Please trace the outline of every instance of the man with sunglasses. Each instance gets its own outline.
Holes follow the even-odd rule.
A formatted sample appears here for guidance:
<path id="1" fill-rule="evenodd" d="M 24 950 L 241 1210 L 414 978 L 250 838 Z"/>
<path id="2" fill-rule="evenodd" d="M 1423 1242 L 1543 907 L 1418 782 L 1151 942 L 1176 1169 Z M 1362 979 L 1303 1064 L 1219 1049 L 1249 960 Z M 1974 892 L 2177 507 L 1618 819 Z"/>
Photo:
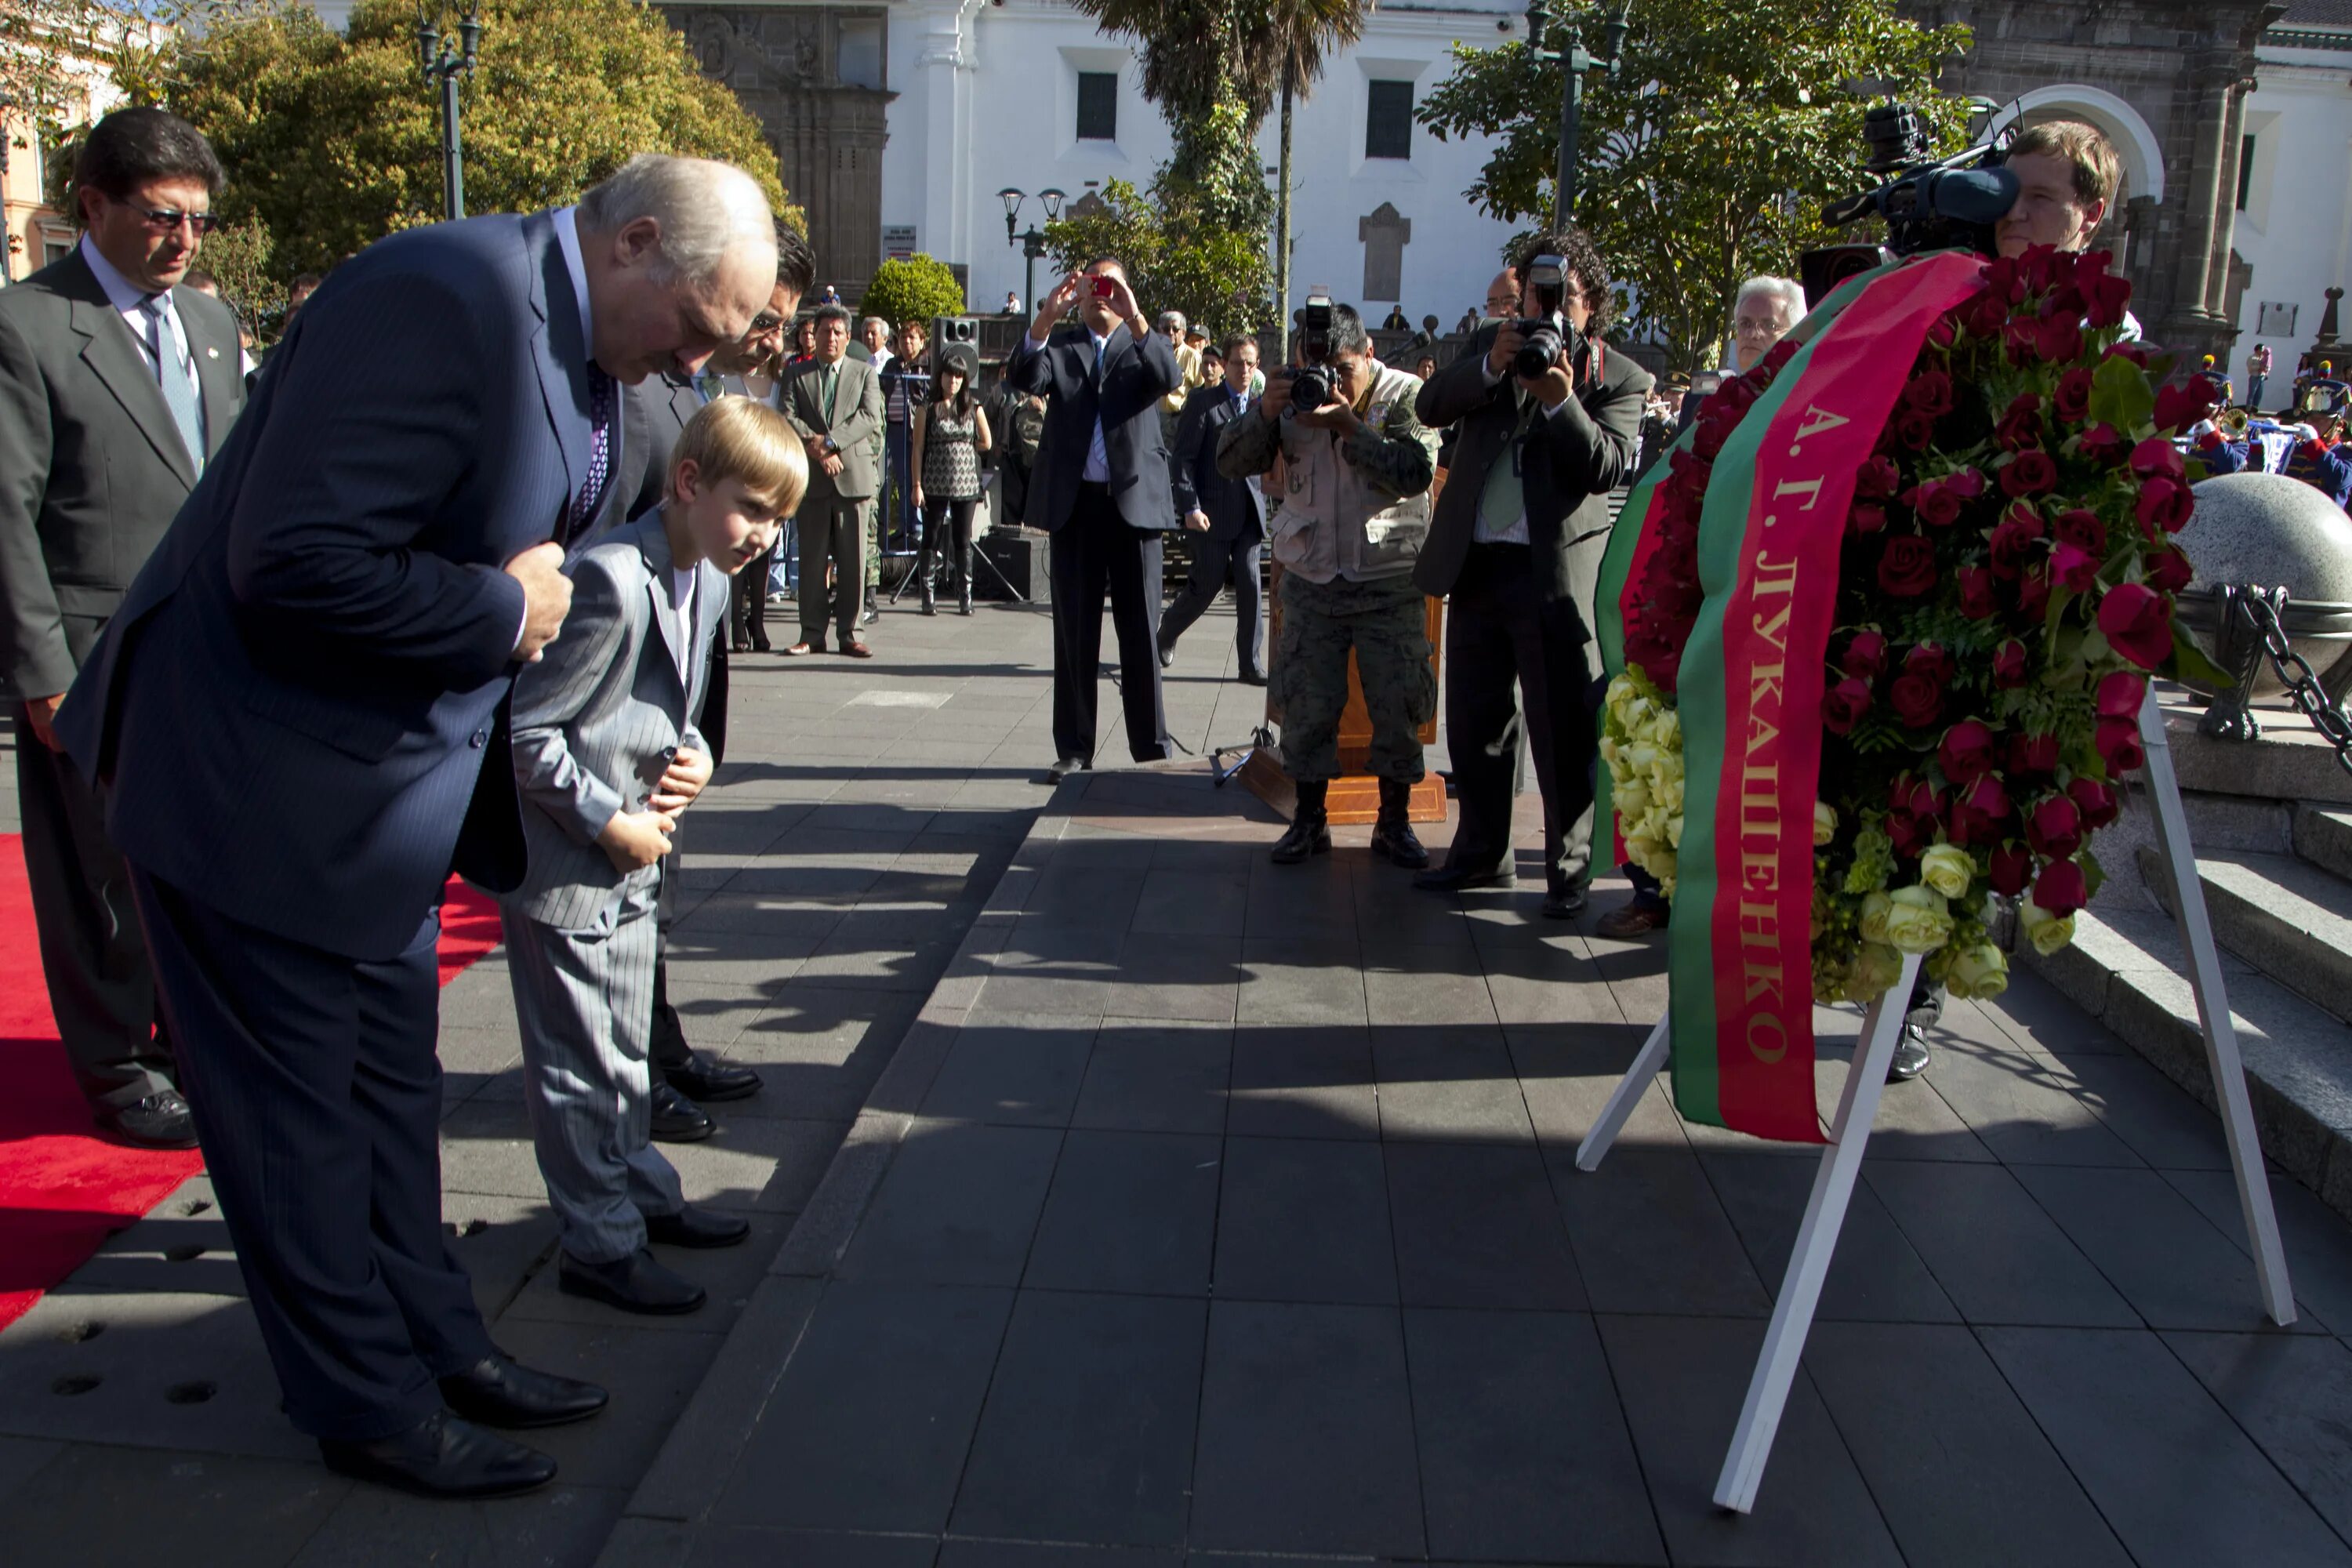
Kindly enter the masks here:
<path id="1" fill-rule="evenodd" d="M 130 109 L 110 116 L 89 133 L 76 165 L 75 212 L 85 232 L 71 253 L 0 295 L 0 682 L 12 704 L 26 869 L 51 1005 L 73 1071 L 100 1128 L 129 1143 L 167 1149 L 194 1145 L 194 1123 L 180 1089 L 122 858 L 109 840 L 97 797 L 58 747 L 53 716 L 99 633 L 227 435 L 246 396 L 236 318 L 220 300 L 184 284 L 225 175 L 211 148 L 190 125 L 156 109 Z"/>

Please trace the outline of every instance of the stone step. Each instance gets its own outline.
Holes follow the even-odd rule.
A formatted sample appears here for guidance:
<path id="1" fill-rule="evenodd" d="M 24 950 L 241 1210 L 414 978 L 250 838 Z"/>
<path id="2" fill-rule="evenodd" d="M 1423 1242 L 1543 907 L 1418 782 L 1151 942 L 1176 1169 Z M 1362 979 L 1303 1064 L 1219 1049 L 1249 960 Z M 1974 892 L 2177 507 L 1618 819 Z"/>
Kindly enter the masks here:
<path id="1" fill-rule="evenodd" d="M 2293 816 L 2292 841 L 2294 851 L 2304 859 L 2336 876 L 2352 880 L 2352 810 L 2305 801 L 2297 805 Z"/>
<path id="2" fill-rule="evenodd" d="M 2218 945 L 2340 1019 L 2352 1019 L 2352 884 L 2299 857 L 2238 850 L 2200 848 L 2197 863 Z M 2153 846 L 2139 850 L 2140 875 L 2166 910 L 2171 911 L 2170 886 Z"/>
<path id="3" fill-rule="evenodd" d="M 2183 791 L 2352 805 L 2352 777 L 2337 761 L 2333 746 L 2293 708 L 2265 701 L 2254 710 L 2263 731 L 2255 742 L 2225 741 L 2199 734 L 2196 724 L 2203 710 L 2177 689 L 2167 689 L 2163 700 L 2168 742 Z"/>
<path id="4" fill-rule="evenodd" d="M 2338 1212 L 2352 1217 L 2352 1026 L 2225 952 L 2221 965 L 2262 1148 L 2272 1161 L 2311 1188 Z M 2079 1006 L 2210 1108 L 2217 1106 L 2178 927 L 2161 913 L 2126 912 L 2078 912 L 2074 942 L 2047 958 L 2022 948 L 2019 963 L 2046 977 Z"/>

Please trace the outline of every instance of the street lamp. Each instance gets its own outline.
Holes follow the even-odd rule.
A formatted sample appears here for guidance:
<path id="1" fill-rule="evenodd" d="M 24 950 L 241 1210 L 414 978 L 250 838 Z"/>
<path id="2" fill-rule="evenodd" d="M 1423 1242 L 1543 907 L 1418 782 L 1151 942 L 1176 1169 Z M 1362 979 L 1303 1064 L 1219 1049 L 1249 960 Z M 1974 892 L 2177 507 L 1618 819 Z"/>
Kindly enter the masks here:
<path id="1" fill-rule="evenodd" d="M 1559 152 L 1556 183 L 1555 226 L 1564 226 L 1571 220 L 1577 194 L 1576 173 L 1580 151 L 1581 100 L 1585 73 L 1598 69 L 1608 79 L 1614 79 L 1620 68 L 1622 46 L 1629 29 L 1630 0 L 1615 0 L 1603 23 L 1603 53 L 1596 58 L 1583 47 L 1580 33 L 1570 29 L 1565 49 L 1547 49 L 1540 47 L 1545 27 L 1551 23 L 1551 0 L 1530 0 L 1528 10 L 1529 56 L 1538 68 L 1557 60 L 1562 64 L 1564 79 Z"/>
<path id="2" fill-rule="evenodd" d="M 1018 188 L 1007 187 L 998 193 L 1005 207 L 1008 245 L 1020 243 L 1025 260 L 1024 300 L 1033 313 L 1038 306 L 1034 295 L 1034 265 L 1045 253 L 1045 237 L 1034 223 L 1026 231 L 1015 233 L 1019 210 L 1028 195 Z M 1066 194 L 1057 188 L 1048 187 L 1036 194 L 1049 223 L 1057 219 Z"/>
<path id="3" fill-rule="evenodd" d="M 470 78 L 477 64 L 482 26 L 478 11 L 470 3 L 457 24 L 456 37 L 444 40 L 436 23 L 420 4 L 416 31 L 420 65 L 426 80 L 438 82 L 442 98 L 442 145 L 445 177 L 445 217 L 454 220 L 465 216 L 458 87 L 460 78 Z"/>

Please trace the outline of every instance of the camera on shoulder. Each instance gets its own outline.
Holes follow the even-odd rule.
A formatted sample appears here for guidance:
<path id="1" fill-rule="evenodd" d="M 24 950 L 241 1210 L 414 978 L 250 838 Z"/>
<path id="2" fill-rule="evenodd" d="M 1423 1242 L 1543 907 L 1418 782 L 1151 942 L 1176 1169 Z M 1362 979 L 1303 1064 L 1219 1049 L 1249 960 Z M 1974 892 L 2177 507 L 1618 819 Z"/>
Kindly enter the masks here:
<path id="1" fill-rule="evenodd" d="M 1527 381 L 1541 378 L 1570 357 L 1575 334 L 1563 314 L 1568 282 L 1565 258 L 1558 255 L 1538 255 L 1528 264 L 1527 283 L 1535 299 L 1538 315 L 1510 324 L 1524 339 L 1512 361 L 1512 374 Z"/>
<path id="2" fill-rule="evenodd" d="M 1327 287 L 1311 285 L 1303 306 L 1292 317 L 1297 334 L 1297 342 L 1304 365 L 1293 373 L 1290 387 L 1291 406 L 1299 413 L 1313 414 L 1334 401 L 1335 386 L 1327 366 L 1332 349 L 1333 304 Z"/>

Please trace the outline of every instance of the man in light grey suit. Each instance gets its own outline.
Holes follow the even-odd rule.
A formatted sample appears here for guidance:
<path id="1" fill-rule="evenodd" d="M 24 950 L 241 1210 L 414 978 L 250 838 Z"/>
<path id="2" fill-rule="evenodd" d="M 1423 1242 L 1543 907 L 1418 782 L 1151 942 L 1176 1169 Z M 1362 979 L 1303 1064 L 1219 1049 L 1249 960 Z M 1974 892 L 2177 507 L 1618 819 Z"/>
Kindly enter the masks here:
<path id="1" fill-rule="evenodd" d="M 110 116 L 89 133 L 76 167 L 75 205 L 85 231 L 75 251 L 0 294 L 0 688 L 12 701 L 26 862 L 51 1006 L 75 1076 L 100 1126 L 128 1142 L 152 1147 L 193 1147 L 194 1123 L 180 1090 L 122 858 L 108 837 L 98 797 L 59 749 L 51 721 L 100 632 L 226 436 L 245 400 L 236 320 L 217 300 L 183 285 L 224 176 L 210 147 L 192 127 L 162 110 L 134 108 Z"/>
<path id="2" fill-rule="evenodd" d="M 823 585 L 829 560 L 837 573 L 831 601 L 832 617 L 844 654 L 863 659 L 872 654 L 856 632 L 863 591 L 866 519 L 878 491 L 878 472 L 873 444 L 881 428 L 883 405 L 879 380 L 873 364 L 846 357 L 850 318 L 846 310 L 828 305 L 815 314 L 817 357 L 796 368 L 784 391 L 783 413 L 806 445 L 810 468 L 809 492 L 799 511 L 801 641 L 784 651 L 793 657 L 824 651 L 827 603 Z"/>

